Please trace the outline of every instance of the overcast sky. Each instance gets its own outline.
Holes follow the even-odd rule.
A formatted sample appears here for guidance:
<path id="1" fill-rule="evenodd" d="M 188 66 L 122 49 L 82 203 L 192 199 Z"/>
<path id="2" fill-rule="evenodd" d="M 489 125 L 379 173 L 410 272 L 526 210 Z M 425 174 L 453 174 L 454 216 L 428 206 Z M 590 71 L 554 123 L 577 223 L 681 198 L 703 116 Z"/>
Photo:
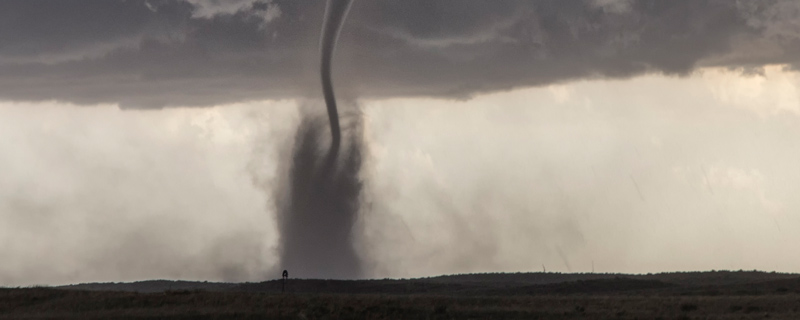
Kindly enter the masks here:
<path id="1" fill-rule="evenodd" d="M 464 272 L 533 271 L 612 272 L 648 272 L 723 269 L 753 269 L 800 272 L 800 256 L 793 254 L 800 239 L 800 53 L 800 2 L 793 0 L 721 0 L 355 1 L 342 32 L 334 63 L 334 76 L 340 97 L 364 119 L 364 206 L 356 231 L 358 251 L 366 261 L 367 277 L 412 277 Z M 138 280 L 158 278 L 256 282 L 267 277 L 277 261 L 274 198 L 280 167 L 302 114 L 323 109 L 318 76 L 319 38 L 324 8 L 322 1 L 102 0 L 0 0 L 0 262 L 0 286 Z"/>

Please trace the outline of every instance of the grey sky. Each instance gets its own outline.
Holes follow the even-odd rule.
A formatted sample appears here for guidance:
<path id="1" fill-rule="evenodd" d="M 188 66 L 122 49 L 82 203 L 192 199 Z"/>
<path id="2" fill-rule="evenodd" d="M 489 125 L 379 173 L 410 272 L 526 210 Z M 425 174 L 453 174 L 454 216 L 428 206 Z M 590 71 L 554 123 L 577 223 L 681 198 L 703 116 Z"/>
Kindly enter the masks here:
<path id="1" fill-rule="evenodd" d="M 676 0 L 668 1 L 644 0 L 450 1 L 357 1 L 350 15 L 335 64 L 339 71 L 340 87 L 357 97 L 422 96 L 470 97 L 478 93 L 587 78 L 626 77 L 651 72 L 683 75 L 699 66 L 757 67 L 765 63 L 797 64 L 800 53 L 800 33 L 796 20 L 798 3 L 791 0 Z M 0 97 L 13 100 L 59 100 L 78 103 L 121 103 L 124 107 L 143 108 L 170 105 L 210 105 L 240 101 L 317 96 L 317 48 L 323 1 L 199 1 L 13 0 L 0 3 Z"/>
<path id="2" fill-rule="evenodd" d="M 800 2 L 792 0 L 726 0 L 356 1 L 341 36 L 333 71 L 339 94 L 362 109 L 364 120 L 364 214 L 358 222 L 359 250 L 367 260 L 369 276 L 404 277 L 463 272 L 510 271 L 586 271 L 627 272 L 721 269 L 758 269 L 800 272 L 800 258 L 788 254 L 800 240 L 798 145 L 800 131 Z M 300 115 L 319 106 L 318 47 L 323 6 L 321 1 L 216 1 L 0 0 L 0 262 L 0 285 L 58 284 L 91 281 L 122 281 L 158 278 L 240 281 L 261 281 L 275 265 L 276 237 L 272 194 Z"/>

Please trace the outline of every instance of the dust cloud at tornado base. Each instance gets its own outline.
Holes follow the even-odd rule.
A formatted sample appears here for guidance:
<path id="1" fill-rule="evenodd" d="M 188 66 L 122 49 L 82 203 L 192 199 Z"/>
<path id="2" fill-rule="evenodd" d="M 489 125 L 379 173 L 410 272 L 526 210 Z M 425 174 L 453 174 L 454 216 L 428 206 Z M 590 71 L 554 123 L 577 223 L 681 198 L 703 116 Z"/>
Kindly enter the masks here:
<path id="1" fill-rule="evenodd" d="M 360 173 L 362 165 L 362 146 L 360 120 L 356 119 L 354 126 L 343 131 L 344 142 L 337 157 L 332 157 L 327 148 L 330 140 L 322 117 L 306 115 L 301 121 L 294 137 L 294 144 L 290 156 L 284 156 L 280 171 L 286 173 L 279 180 L 275 193 L 277 224 L 279 235 L 278 253 L 279 261 L 276 267 L 290 270 L 292 276 L 307 278 L 360 278 L 363 274 L 361 260 L 355 246 L 356 235 L 354 231 L 360 213 L 362 184 Z M 280 270 L 274 270 L 273 275 Z"/>

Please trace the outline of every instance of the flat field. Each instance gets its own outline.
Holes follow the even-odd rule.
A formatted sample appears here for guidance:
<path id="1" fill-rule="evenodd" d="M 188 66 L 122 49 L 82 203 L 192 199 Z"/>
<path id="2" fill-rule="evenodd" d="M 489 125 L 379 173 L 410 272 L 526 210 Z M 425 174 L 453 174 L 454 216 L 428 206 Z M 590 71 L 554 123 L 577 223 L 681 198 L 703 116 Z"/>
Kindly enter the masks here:
<path id="1" fill-rule="evenodd" d="M 58 287 L 12 288 L 0 289 L 0 319 L 261 319 L 265 318 L 280 319 L 766 319 L 800 319 L 800 275 L 754 272 L 726 272 L 676 273 L 648 275 L 530 273 L 508 274 L 472 274 L 419 279 L 338 281 L 330 280 L 288 280 L 286 293 L 281 293 L 280 281 L 238 284 L 157 280 L 129 283 L 97 283 Z"/>

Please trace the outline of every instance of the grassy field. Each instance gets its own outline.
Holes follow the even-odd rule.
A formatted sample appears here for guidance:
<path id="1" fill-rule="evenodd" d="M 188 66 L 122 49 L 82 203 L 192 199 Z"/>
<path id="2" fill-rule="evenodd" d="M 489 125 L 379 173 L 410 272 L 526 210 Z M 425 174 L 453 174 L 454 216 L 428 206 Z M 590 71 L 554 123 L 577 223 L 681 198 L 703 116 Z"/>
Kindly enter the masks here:
<path id="1" fill-rule="evenodd" d="M 800 278 L 796 275 L 788 275 L 746 272 L 722 273 L 665 274 L 648 276 L 536 274 L 502 274 L 470 275 L 404 280 L 330 281 L 318 280 L 292 280 L 289 284 L 290 293 L 281 294 L 278 281 L 243 284 L 159 281 L 119 284 L 89 284 L 57 288 L 14 288 L 0 289 L 0 319 L 227 319 L 571 319 L 800 319 Z M 157 288 L 172 287 L 164 291 Z"/>

